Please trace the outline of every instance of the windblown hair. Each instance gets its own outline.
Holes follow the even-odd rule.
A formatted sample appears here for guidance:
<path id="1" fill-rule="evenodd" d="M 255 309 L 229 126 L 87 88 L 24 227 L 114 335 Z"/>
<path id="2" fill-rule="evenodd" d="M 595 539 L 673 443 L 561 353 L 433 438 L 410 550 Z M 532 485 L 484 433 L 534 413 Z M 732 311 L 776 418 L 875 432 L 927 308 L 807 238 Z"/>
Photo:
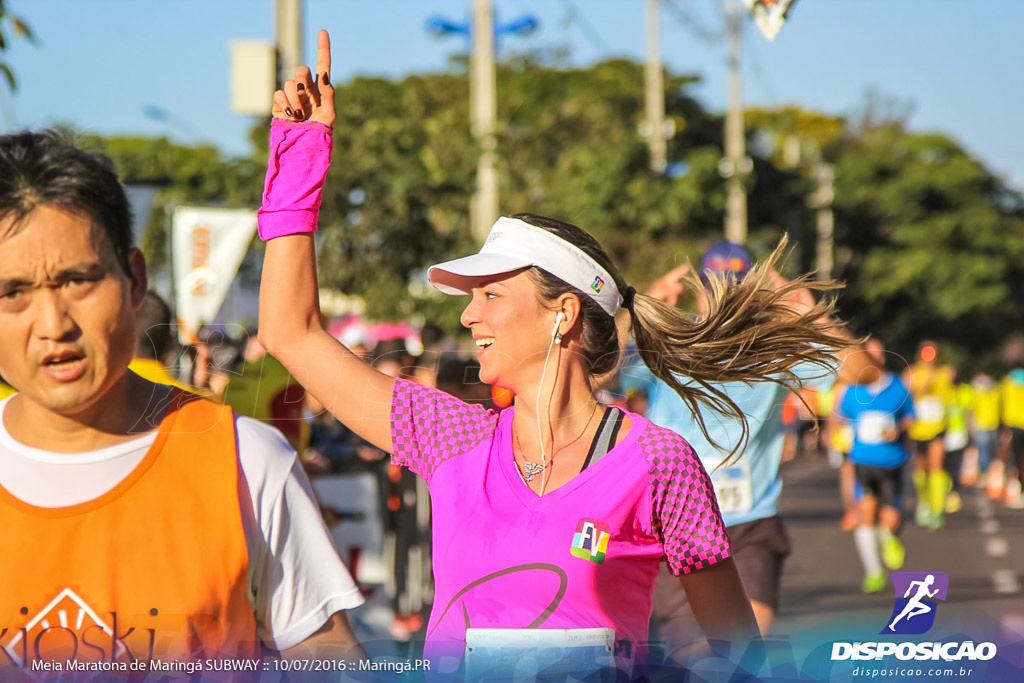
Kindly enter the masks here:
<path id="1" fill-rule="evenodd" d="M 0 135 L 0 221 L 13 217 L 6 234 L 0 234 L 0 239 L 16 232 L 21 221 L 38 207 L 45 205 L 87 217 L 106 234 L 125 273 L 130 273 L 129 254 L 132 248 L 131 217 L 130 205 L 110 159 L 104 155 L 83 150 L 62 134 L 52 129 L 36 132 L 29 131 Z"/>
<path id="2" fill-rule="evenodd" d="M 828 293 L 842 287 L 834 281 L 816 281 L 805 275 L 777 289 L 773 285 L 773 269 L 785 251 L 785 237 L 766 261 L 757 265 L 738 283 L 712 277 L 707 295 L 708 311 L 694 319 L 673 306 L 644 294 L 636 293 L 630 310 L 630 328 L 638 354 L 654 375 L 670 386 L 692 410 L 705 437 L 711 442 L 700 410 L 707 407 L 738 421 L 743 432 L 729 459 L 743 451 L 750 434 L 744 413 L 720 386 L 727 382 L 774 382 L 796 392 L 801 384 L 792 369 L 807 362 L 821 366 L 823 375 L 835 370 L 835 352 L 854 343 L 843 332 L 833 316 L 835 302 L 832 296 L 821 297 L 809 310 L 797 313 L 786 300 L 787 295 L 802 288 Z M 547 302 L 569 291 L 580 299 L 582 324 L 581 351 L 592 378 L 616 369 L 621 355 L 615 321 L 587 295 L 536 266 L 528 271 L 538 286 L 539 296 Z M 578 247 L 610 273 L 620 293 L 625 294 L 628 287 L 602 247 L 591 235 L 574 225 L 530 214 L 512 216 L 548 231 Z M 697 274 L 686 278 L 695 291 L 706 291 Z"/>

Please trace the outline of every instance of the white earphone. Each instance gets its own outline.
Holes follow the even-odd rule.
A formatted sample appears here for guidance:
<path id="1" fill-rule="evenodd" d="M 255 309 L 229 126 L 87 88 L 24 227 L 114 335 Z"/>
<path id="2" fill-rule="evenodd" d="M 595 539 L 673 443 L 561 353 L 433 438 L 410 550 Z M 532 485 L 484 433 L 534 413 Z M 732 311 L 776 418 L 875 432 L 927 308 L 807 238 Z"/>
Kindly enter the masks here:
<path id="1" fill-rule="evenodd" d="M 559 326 L 562 321 L 566 319 L 564 312 L 560 311 L 556 316 L 555 323 L 553 328 L 551 334 L 556 344 L 561 342 L 562 336 L 561 332 L 559 330 Z"/>

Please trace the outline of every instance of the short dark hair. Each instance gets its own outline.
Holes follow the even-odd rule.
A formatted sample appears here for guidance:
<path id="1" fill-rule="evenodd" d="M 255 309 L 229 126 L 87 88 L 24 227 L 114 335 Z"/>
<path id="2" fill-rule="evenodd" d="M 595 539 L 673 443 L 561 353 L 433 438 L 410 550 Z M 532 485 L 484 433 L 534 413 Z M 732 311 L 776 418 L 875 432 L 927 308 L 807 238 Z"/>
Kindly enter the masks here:
<path id="1" fill-rule="evenodd" d="M 169 306 L 157 293 L 148 291 L 141 307 L 135 314 L 136 348 L 135 355 L 138 357 L 163 361 L 172 341 L 172 318 Z"/>
<path id="2" fill-rule="evenodd" d="M 0 135 L 0 222 L 13 215 L 10 233 L 16 231 L 19 223 L 40 206 L 48 206 L 86 216 L 106 234 L 125 273 L 130 274 L 129 254 L 133 246 L 131 226 L 132 220 L 129 202 L 111 161 L 106 155 L 81 148 L 67 135 L 54 130 L 42 130 Z"/>

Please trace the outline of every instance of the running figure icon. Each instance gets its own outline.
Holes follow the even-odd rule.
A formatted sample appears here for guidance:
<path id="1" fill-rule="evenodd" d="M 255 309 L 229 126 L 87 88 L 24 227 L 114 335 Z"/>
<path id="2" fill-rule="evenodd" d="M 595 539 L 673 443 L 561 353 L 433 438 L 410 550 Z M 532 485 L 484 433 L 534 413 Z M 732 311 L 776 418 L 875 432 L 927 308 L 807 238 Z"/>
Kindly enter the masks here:
<path id="1" fill-rule="evenodd" d="M 935 607 L 922 601 L 925 597 L 932 598 L 939 592 L 939 588 L 929 591 L 935 580 L 934 574 L 928 574 L 924 580 L 911 582 L 903 597 L 910 598 L 898 616 L 888 625 L 889 630 L 895 631 L 895 624 L 905 617 L 908 621 L 913 617 L 931 612 Z M 915 591 L 916 586 L 916 594 L 911 598 L 911 593 Z"/>

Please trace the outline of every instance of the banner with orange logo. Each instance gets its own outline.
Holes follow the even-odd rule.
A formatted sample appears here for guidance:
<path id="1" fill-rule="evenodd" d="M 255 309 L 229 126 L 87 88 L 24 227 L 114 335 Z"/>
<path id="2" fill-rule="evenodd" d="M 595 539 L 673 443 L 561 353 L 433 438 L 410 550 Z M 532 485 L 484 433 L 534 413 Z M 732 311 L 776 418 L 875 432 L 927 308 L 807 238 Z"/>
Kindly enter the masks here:
<path id="1" fill-rule="evenodd" d="M 179 338 L 182 344 L 192 342 L 202 325 L 211 321 L 216 317 L 256 230 L 257 222 L 256 212 L 248 209 L 231 209 L 185 206 L 175 208 L 171 228 L 172 262 L 175 307 L 179 326 Z"/>

